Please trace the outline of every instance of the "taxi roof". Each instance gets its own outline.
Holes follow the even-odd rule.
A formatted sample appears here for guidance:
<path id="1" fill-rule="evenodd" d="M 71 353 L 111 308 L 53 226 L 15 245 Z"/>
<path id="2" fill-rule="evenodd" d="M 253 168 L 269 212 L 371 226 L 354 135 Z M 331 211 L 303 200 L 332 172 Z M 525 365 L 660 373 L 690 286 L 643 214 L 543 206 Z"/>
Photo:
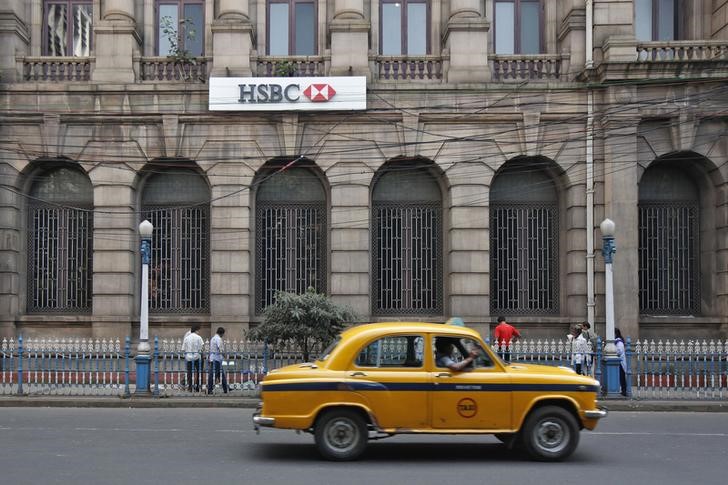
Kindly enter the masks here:
<path id="1" fill-rule="evenodd" d="M 336 368 L 349 361 L 354 353 L 358 351 L 363 342 L 384 335 L 394 333 L 400 334 L 415 333 L 437 333 L 438 335 L 469 336 L 480 339 L 480 335 L 476 330 L 458 325 L 435 323 L 411 322 L 397 322 L 366 323 L 350 327 L 341 333 L 341 343 L 333 351 L 327 362 L 327 367 Z"/>
<path id="2" fill-rule="evenodd" d="M 342 339 L 354 339 L 381 333 L 395 331 L 398 333 L 405 332 L 422 332 L 446 334 L 469 334 L 478 337 L 480 336 L 476 330 L 461 326 L 437 323 L 411 322 L 397 322 L 391 322 L 369 323 L 357 325 L 349 328 L 342 332 Z"/>

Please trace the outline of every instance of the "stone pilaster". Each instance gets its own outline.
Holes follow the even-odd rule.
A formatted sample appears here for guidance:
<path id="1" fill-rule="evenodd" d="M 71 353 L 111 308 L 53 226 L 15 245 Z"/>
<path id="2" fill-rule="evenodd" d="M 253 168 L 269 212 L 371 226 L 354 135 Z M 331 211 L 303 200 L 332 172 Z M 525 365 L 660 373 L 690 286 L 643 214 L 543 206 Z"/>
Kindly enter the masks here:
<path id="1" fill-rule="evenodd" d="M 365 18 L 363 12 L 363 0 L 336 0 L 333 20 L 329 24 L 329 31 L 331 35 L 331 58 L 330 75 L 347 75 L 366 76 L 369 81 L 371 77 L 368 61 L 368 39 L 370 24 Z"/>
<path id="2" fill-rule="evenodd" d="M 136 29 L 136 24 L 134 16 L 134 0 L 108 0 L 103 4 L 104 8 L 101 14 L 101 20 L 94 28 L 94 48 L 95 66 L 92 73 L 92 80 L 98 82 L 131 83 L 135 82 L 135 76 L 133 66 L 133 56 L 139 52 L 141 44 L 141 39 Z"/>
<path id="3" fill-rule="evenodd" d="M 490 80 L 490 70 L 488 64 L 488 32 L 491 24 L 483 18 L 479 10 L 479 2 L 475 0 L 451 0 L 450 14 L 443 37 L 445 49 L 449 51 L 450 59 L 447 80 L 451 83 L 474 82 L 485 82 Z"/>
<path id="4" fill-rule="evenodd" d="M 0 8 L 0 82 L 5 83 L 19 81 L 22 74 L 16 69 L 16 56 L 23 56 L 29 53 L 30 36 L 29 25 L 25 15 L 26 14 L 25 3 L 23 0 L 5 0 Z"/>
<path id="5" fill-rule="evenodd" d="M 639 334 L 639 315 L 638 258 L 638 196 L 639 165 L 634 162 L 637 151 L 637 112 L 625 113 L 602 119 L 602 127 L 604 134 L 604 161 L 603 168 L 605 205 L 603 218 L 609 218 L 616 223 L 616 232 L 615 236 L 617 251 L 614 258 L 614 290 L 615 324 L 626 335 L 636 338 Z M 597 256 L 597 266 L 602 269 L 597 277 L 603 279 L 604 259 Z M 597 231 L 597 250 L 601 252 L 601 234 Z M 628 92 L 616 95 L 625 103 Z M 594 222 L 599 224 L 601 219 Z"/>
<path id="6" fill-rule="evenodd" d="M 213 49 L 213 66 L 211 72 L 211 76 L 250 76 L 252 72 L 250 64 L 250 54 L 253 44 L 253 26 L 249 17 L 247 0 L 242 1 L 236 0 L 219 0 L 219 12 L 217 17 L 212 23 Z"/>

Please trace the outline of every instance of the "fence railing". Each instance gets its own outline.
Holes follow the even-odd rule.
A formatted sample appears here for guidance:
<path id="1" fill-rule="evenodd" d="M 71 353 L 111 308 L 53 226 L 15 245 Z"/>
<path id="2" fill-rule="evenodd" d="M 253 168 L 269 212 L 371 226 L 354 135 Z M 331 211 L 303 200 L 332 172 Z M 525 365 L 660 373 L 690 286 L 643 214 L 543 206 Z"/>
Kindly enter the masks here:
<path id="1" fill-rule="evenodd" d="M 645 42 L 637 45 L 637 60 L 640 62 L 669 62 L 673 61 L 682 62 L 715 61 L 728 59 L 728 44 L 724 41 L 704 41 L 671 41 Z"/>
<path id="2" fill-rule="evenodd" d="M 24 81 L 50 81 L 54 82 L 79 81 L 90 81 L 95 58 L 89 57 L 67 57 L 45 56 L 36 57 L 27 56 L 15 58 Z"/>
<path id="3" fill-rule="evenodd" d="M 418 80 L 441 81 L 443 77 L 445 58 L 440 56 L 429 55 L 423 56 L 385 56 L 382 55 L 370 57 L 370 61 L 373 65 L 376 79 L 381 80 Z"/>
<path id="4" fill-rule="evenodd" d="M 130 340 L 81 339 L 3 339 L 0 345 L 0 395 L 83 395 L 90 396 L 129 395 L 135 390 L 136 376 Z M 634 346 L 628 338 L 626 346 L 628 393 L 631 397 L 645 399 L 671 399 L 716 400 L 728 399 L 728 341 L 637 341 Z M 261 341 L 226 341 L 222 367 L 226 374 L 232 396 L 253 396 L 257 394 L 259 383 L 269 370 L 305 361 L 300 351 L 286 349 L 273 349 Z M 188 392 L 187 369 L 181 339 L 164 339 L 154 338 L 150 378 L 152 394 L 160 396 L 188 396 L 204 394 L 208 381 L 209 364 L 208 360 L 209 340 L 204 345 L 199 391 Z M 572 366 L 571 344 L 565 340 L 537 339 L 514 342 L 510 348 L 510 362 L 562 366 Z M 602 380 L 601 342 L 595 352 L 590 352 L 586 367 L 588 373 Z M 214 393 L 222 392 L 218 383 Z"/>
<path id="5" fill-rule="evenodd" d="M 187 60 L 179 60 L 171 57 L 161 56 L 153 57 L 134 57 L 135 68 L 141 81 L 170 82 L 177 82 L 181 81 L 193 83 L 203 83 L 207 82 L 208 76 L 208 65 L 211 64 L 212 58 L 208 57 L 198 57 Z"/>
<path id="6" fill-rule="evenodd" d="M 255 56 L 251 58 L 251 64 L 254 68 L 254 74 L 258 77 L 306 77 L 327 76 L 330 60 L 329 56 Z"/>

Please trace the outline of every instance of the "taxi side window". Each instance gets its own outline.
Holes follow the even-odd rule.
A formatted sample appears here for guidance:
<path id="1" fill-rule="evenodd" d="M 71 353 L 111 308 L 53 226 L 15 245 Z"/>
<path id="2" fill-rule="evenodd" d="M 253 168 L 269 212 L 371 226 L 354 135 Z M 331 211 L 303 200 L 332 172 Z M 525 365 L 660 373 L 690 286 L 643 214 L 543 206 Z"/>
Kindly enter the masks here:
<path id="1" fill-rule="evenodd" d="M 479 354 L 474 363 L 474 368 L 492 367 L 493 363 L 489 357 L 488 353 L 484 351 L 480 344 L 475 340 L 468 338 L 459 338 L 437 337 L 440 338 L 444 338 L 450 343 L 452 343 L 450 358 L 456 362 L 464 360 L 471 350 L 476 350 Z M 438 364 L 438 355 L 436 347 L 433 351 L 435 358 L 436 366 L 441 367 L 443 366 Z"/>
<path id="2" fill-rule="evenodd" d="M 404 336 L 398 335 L 396 336 L 390 336 L 379 339 L 369 344 L 360 351 L 356 359 L 355 364 L 359 367 L 377 367 L 381 368 L 394 367 L 422 367 L 423 363 L 423 359 L 424 337 L 414 335 Z"/>

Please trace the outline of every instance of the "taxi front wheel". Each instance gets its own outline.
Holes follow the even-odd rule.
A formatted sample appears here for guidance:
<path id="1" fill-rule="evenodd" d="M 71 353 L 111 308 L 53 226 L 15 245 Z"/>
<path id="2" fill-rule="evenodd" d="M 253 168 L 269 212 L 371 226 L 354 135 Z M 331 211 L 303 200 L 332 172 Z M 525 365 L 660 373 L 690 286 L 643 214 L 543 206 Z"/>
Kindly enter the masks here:
<path id="1" fill-rule="evenodd" d="M 360 414 L 355 411 L 347 409 L 340 409 L 327 411 L 317 420 L 314 431 L 315 441 L 319 453 L 326 459 L 336 461 L 346 461 L 356 459 L 366 448 L 368 437 L 367 426 Z"/>
<path id="2" fill-rule="evenodd" d="M 534 459 L 542 461 L 560 461 L 571 455 L 578 445 L 579 437 L 578 427 L 574 416 L 564 408 L 553 406 L 546 406 L 533 411 L 526 420 L 521 437 L 526 450 Z"/>

